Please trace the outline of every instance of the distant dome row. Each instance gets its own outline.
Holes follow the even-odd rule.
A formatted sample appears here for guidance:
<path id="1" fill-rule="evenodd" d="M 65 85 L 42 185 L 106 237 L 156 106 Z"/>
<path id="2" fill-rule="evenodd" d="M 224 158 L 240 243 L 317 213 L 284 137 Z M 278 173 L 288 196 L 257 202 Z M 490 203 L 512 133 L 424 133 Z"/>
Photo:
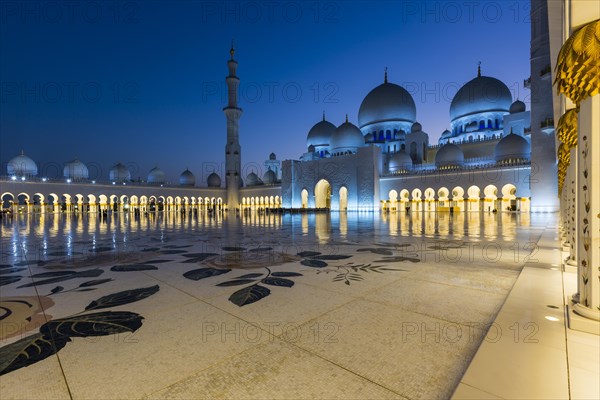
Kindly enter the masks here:
<path id="1" fill-rule="evenodd" d="M 361 103 L 358 114 L 358 127 L 349 123 L 346 116 L 346 123 L 337 127 L 324 119 L 312 127 L 307 136 L 307 148 L 313 145 L 316 151 L 326 149 L 331 152 L 344 152 L 344 149 L 364 146 L 367 133 L 363 137 L 363 132 L 370 132 L 372 128 L 377 129 L 382 123 L 393 122 L 407 134 L 416 119 L 416 106 L 411 94 L 401 86 L 388 82 L 386 72 L 384 82 L 370 91 Z M 513 102 L 510 90 L 502 81 L 492 77 L 482 76 L 479 68 L 477 77 L 468 82 L 460 88 L 452 100 L 449 111 L 451 123 L 455 124 L 470 116 L 483 113 L 491 113 L 512 114 L 525 111 L 525 103 L 519 100 Z M 442 135 L 448 137 L 453 134 L 449 131 L 445 131 Z"/>
<path id="2" fill-rule="evenodd" d="M 38 172 L 37 164 L 29 157 L 23 153 L 11 159 L 7 165 L 7 173 L 9 176 L 22 177 L 32 177 L 37 176 Z M 76 181 L 87 180 L 89 177 L 89 171 L 86 165 L 77 158 L 65 164 L 63 171 L 64 178 Z M 112 182 L 126 182 L 131 181 L 131 174 L 128 168 L 121 163 L 118 163 L 109 170 L 109 180 Z M 147 183 L 156 185 L 160 185 L 166 183 L 166 174 L 159 167 L 154 167 L 149 173 L 147 177 Z M 179 186 L 195 186 L 196 180 L 194 174 L 187 169 L 181 173 L 179 180 Z M 221 187 L 221 179 L 219 175 L 214 172 L 207 177 L 207 183 L 208 187 Z"/>

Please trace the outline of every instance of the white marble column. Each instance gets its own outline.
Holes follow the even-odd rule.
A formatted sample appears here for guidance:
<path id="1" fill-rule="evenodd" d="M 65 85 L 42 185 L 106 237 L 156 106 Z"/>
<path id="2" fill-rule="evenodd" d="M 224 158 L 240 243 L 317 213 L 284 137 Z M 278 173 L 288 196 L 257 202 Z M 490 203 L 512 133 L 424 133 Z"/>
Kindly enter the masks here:
<path id="1" fill-rule="evenodd" d="M 596 321 L 600 320 L 600 168 L 600 94 L 581 100 L 578 124 L 578 143 L 577 147 L 578 159 L 578 182 L 577 195 L 578 199 L 577 248 L 578 272 L 579 303 L 574 305 L 573 309 L 577 314 Z"/>

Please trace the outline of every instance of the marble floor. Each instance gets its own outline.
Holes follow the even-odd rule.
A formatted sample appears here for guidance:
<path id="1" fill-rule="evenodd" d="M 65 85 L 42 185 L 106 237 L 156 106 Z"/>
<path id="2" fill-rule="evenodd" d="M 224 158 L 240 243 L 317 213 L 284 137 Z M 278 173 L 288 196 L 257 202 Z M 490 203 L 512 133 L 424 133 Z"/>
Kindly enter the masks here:
<path id="1" fill-rule="evenodd" d="M 547 276 L 538 271 L 549 271 L 562 279 L 557 265 L 556 215 L 429 213 L 282 215 L 250 213 L 236 219 L 217 214 L 193 216 L 172 213 L 137 217 L 125 213 L 102 219 L 94 215 L 23 215 L 2 221 L 0 276 L 0 398 L 5 399 L 135 399 L 139 398 L 318 399 L 409 399 L 501 397 L 507 398 L 530 397 L 531 392 L 493 390 L 498 368 L 508 368 L 513 360 L 507 348 L 515 327 L 524 340 L 539 340 L 523 369 L 542 361 L 559 365 L 567 358 L 564 343 L 537 319 L 548 312 L 531 307 L 527 319 L 511 301 L 526 302 L 531 291 L 557 297 L 551 302 L 561 311 L 563 291 L 553 294 L 541 289 Z M 552 382 L 555 398 L 569 398 L 569 374 L 557 368 L 561 379 Z M 589 362 L 579 360 L 580 379 L 589 379 Z M 591 338 L 575 338 L 584 350 Z M 545 375 L 528 377 L 544 386 Z"/>

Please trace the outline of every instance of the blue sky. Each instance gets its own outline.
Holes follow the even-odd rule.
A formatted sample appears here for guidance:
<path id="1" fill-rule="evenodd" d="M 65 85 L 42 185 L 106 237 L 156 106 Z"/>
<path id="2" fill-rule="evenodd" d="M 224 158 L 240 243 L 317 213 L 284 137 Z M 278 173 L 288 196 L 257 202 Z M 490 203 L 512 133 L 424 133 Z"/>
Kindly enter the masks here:
<path id="1" fill-rule="evenodd" d="M 343 122 L 346 112 L 355 124 L 360 103 L 371 89 L 383 82 L 383 68 L 388 67 L 389 81 L 402 85 L 412 93 L 417 107 L 417 118 L 434 143 L 449 123 L 448 111 L 451 99 L 460 86 L 476 76 L 478 61 L 482 61 L 482 73 L 503 80 L 514 95 L 527 102 L 529 93 L 521 84 L 529 74 L 530 23 L 528 1 L 345 1 L 223 2 L 219 1 L 43 2 L 4 1 L 0 6 L 0 158 L 3 170 L 7 161 L 22 150 L 37 161 L 43 174 L 50 175 L 75 156 L 93 166 L 93 173 L 106 180 L 109 167 L 120 161 L 129 165 L 133 176 L 144 179 L 150 169 L 158 164 L 173 182 L 186 167 L 195 172 L 198 181 L 223 164 L 226 129 L 224 116 L 226 63 L 232 37 L 235 41 L 240 87 L 242 161 L 246 171 L 257 168 L 273 150 L 280 159 L 297 158 L 304 151 L 307 132 L 325 110 L 328 120 L 337 125 Z"/>

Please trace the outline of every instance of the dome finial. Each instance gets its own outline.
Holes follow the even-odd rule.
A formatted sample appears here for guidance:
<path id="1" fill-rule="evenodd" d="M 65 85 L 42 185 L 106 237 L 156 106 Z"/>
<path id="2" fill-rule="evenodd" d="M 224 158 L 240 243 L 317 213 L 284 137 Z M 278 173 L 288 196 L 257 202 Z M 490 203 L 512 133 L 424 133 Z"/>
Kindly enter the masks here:
<path id="1" fill-rule="evenodd" d="M 234 42 L 232 38 L 230 52 L 231 60 L 235 59 L 234 58 L 235 49 L 234 48 Z"/>
<path id="2" fill-rule="evenodd" d="M 325 112 L 323 109 L 323 121 L 327 120 L 325 118 Z"/>
<path id="3" fill-rule="evenodd" d="M 478 64 L 478 77 L 481 77 L 481 61 L 479 61 Z"/>
<path id="4" fill-rule="evenodd" d="M 386 65 L 384 72 L 384 83 L 388 83 L 387 72 L 387 67 Z"/>
<path id="5" fill-rule="evenodd" d="M 348 122 L 348 114 L 346 114 L 345 121 L 347 124 Z"/>

